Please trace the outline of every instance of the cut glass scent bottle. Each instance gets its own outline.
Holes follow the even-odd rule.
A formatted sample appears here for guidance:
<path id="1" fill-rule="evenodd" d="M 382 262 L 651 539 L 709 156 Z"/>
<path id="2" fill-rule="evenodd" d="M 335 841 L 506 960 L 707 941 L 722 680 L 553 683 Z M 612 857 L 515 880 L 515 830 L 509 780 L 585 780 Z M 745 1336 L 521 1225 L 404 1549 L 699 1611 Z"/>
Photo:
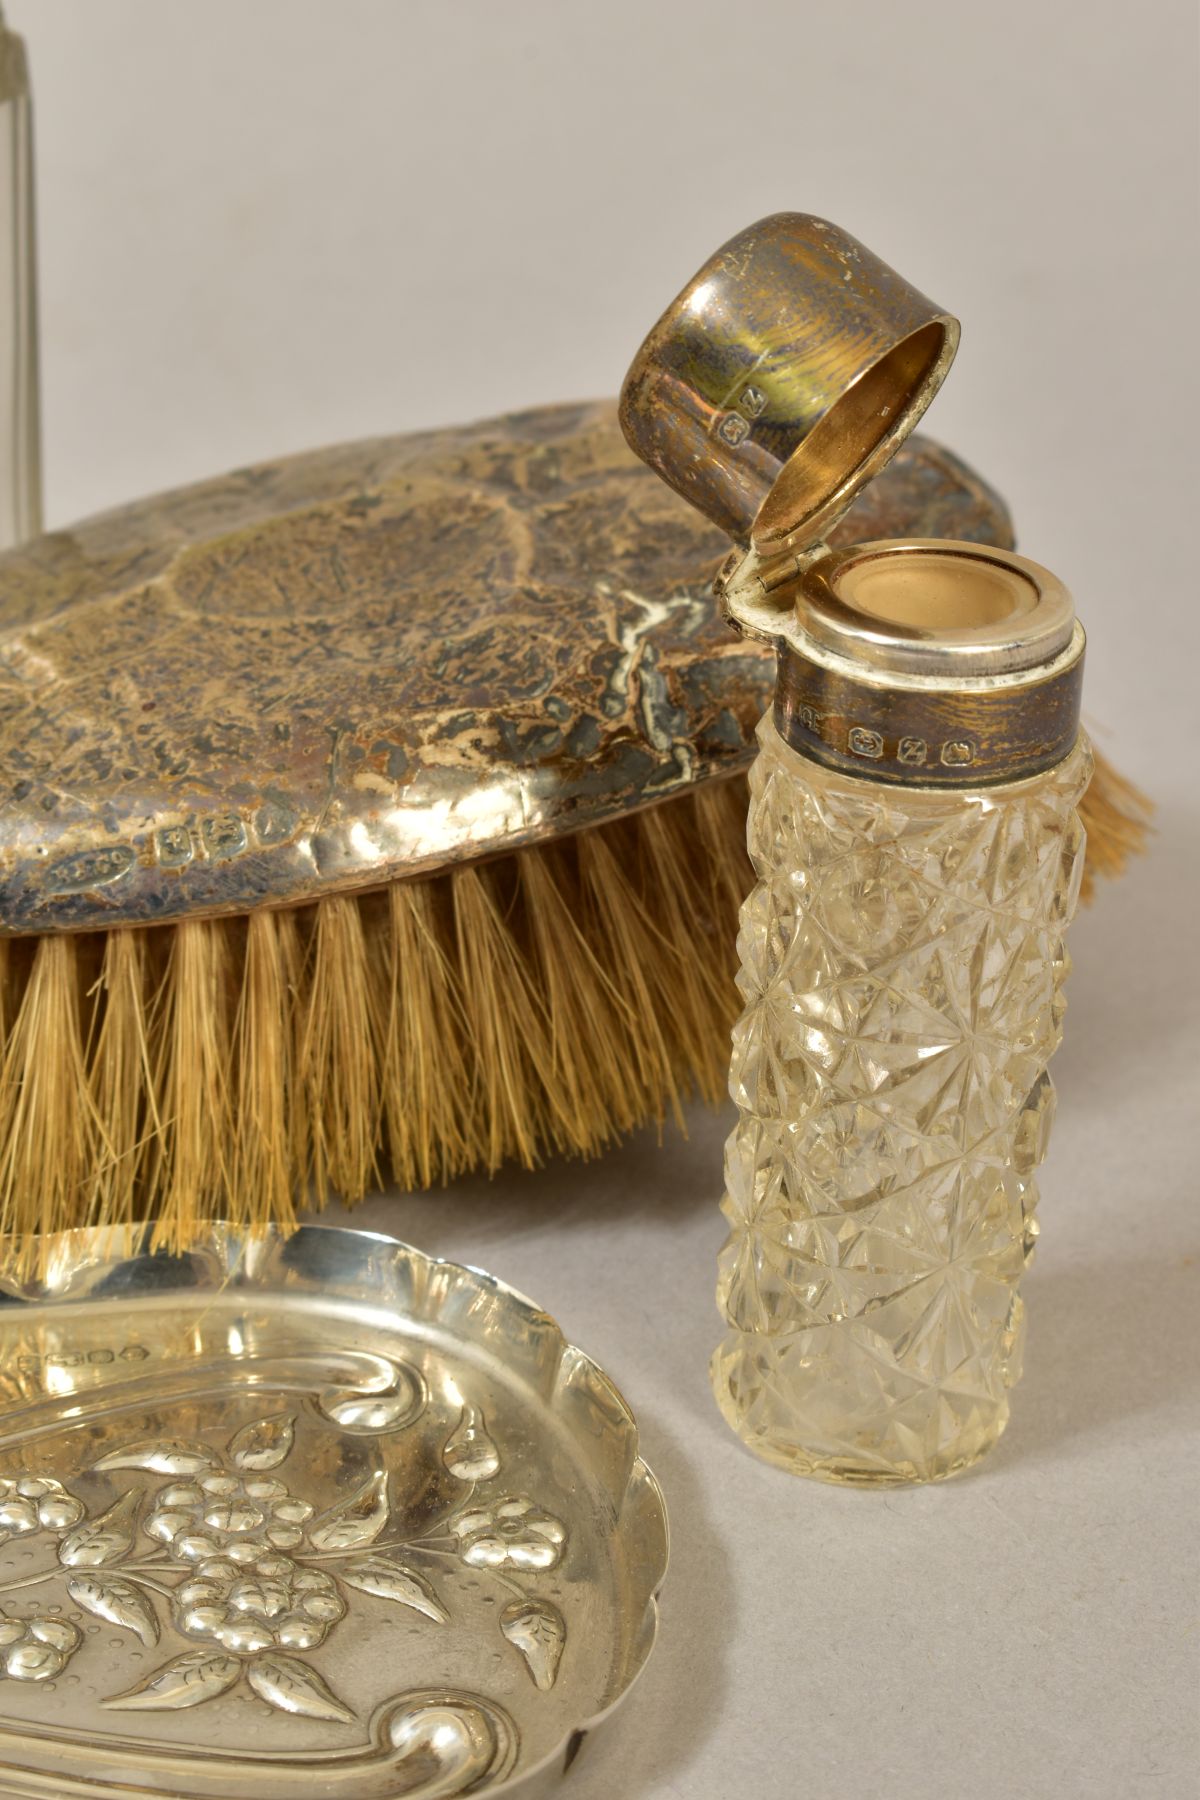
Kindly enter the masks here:
<path id="1" fill-rule="evenodd" d="M 735 1029 L 730 1088 L 740 1116 L 727 1146 L 725 1212 L 730 1225 L 717 1288 L 726 1331 L 711 1363 L 721 1413 L 753 1451 L 800 1474 L 863 1485 L 942 1479 L 974 1463 L 1002 1432 L 1020 1364 L 1023 1314 L 1018 1285 L 1035 1240 L 1036 1168 L 1045 1151 L 1054 1095 L 1045 1067 L 1062 1034 L 1065 931 L 1077 900 L 1085 839 L 1078 813 L 1092 761 L 1078 724 L 1084 643 L 1069 594 L 1049 571 L 1004 549 L 944 539 L 884 540 L 831 551 L 823 539 L 924 412 L 954 356 L 958 325 L 847 234 L 824 221 L 787 213 L 754 225 L 713 256 L 652 329 L 625 382 L 621 418 L 633 448 L 744 547 L 728 559 L 717 586 L 734 625 L 775 645 L 779 675 L 751 783 L 749 846 L 758 882 L 743 908 L 738 945 L 744 1011 Z"/>

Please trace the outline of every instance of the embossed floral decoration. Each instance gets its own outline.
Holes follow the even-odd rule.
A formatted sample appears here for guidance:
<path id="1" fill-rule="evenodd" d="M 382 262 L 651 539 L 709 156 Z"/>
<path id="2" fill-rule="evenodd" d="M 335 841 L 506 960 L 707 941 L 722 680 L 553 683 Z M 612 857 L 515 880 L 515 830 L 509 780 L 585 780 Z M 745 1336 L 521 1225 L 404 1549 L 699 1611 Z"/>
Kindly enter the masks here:
<path id="1" fill-rule="evenodd" d="M 560 1557 L 565 1534 L 562 1523 L 524 1497 L 510 1496 L 490 1504 L 462 1510 L 450 1523 L 450 1529 L 458 1541 L 462 1560 L 470 1566 L 481 1568 L 509 1568 L 526 1571 L 545 1570 L 555 1567 Z"/>
<path id="2" fill-rule="evenodd" d="M 548 1571 L 559 1563 L 567 1541 L 564 1524 L 525 1495 L 478 1500 L 476 1489 L 499 1472 L 501 1459 L 480 1411 L 467 1406 L 441 1450 L 444 1467 L 472 1490 L 446 1522 L 417 1538 L 390 1535 L 403 1525 L 390 1506 L 388 1470 L 377 1467 L 355 1493 L 320 1514 L 277 1475 L 295 1447 L 295 1415 L 278 1412 L 236 1430 L 222 1453 L 200 1442 L 162 1438 L 135 1443 L 104 1455 L 93 1467 L 98 1472 L 132 1471 L 161 1477 L 157 1486 L 132 1485 L 96 1518 L 59 1481 L 39 1475 L 0 1479 L 0 1540 L 39 1535 L 55 1539 L 54 1566 L 0 1588 L 0 1594 L 58 1580 L 78 1607 L 155 1647 L 166 1630 L 181 1642 L 139 1685 L 104 1702 L 113 1709 L 150 1711 L 188 1708 L 223 1695 L 242 1682 L 273 1708 L 311 1718 L 349 1723 L 356 1717 L 306 1658 L 348 1614 L 355 1590 L 413 1610 L 435 1625 L 448 1625 L 451 1612 L 420 1561 L 442 1558 L 485 1573 L 516 1596 L 499 1614 L 500 1632 L 521 1656 L 536 1687 L 546 1691 L 555 1681 L 566 1638 L 564 1618 L 548 1600 L 527 1594 L 515 1578 Z M 14 1618 L 0 1610 L 0 1678 L 42 1682 L 60 1674 L 85 1641 L 74 1623 L 55 1617 Z"/>

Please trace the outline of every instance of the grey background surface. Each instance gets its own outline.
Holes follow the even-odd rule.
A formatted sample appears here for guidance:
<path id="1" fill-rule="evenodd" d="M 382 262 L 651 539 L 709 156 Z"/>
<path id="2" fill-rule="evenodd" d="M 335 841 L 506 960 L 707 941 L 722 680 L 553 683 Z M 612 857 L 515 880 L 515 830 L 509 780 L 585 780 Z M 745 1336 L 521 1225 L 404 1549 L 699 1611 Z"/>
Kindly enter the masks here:
<path id="1" fill-rule="evenodd" d="M 963 351 L 929 423 L 1007 493 L 1026 549 L 1069 581 L 1090 631 L 1088 708 L 1104 746 L 1160 803 L 1153 853 L 1078 923 L 1057 1135 L 1045 1173 L 1042 1250 L 1030 1281 L 1031 1357 L 1009 1435 L 981 1471 L 948 1487 L 875 1496 L 827 1490 L 760 1467 L 724 1432 L 707 1395 L 723 1117 L 695 1116 L 689 1140 L 639 1141 L 604 1161 L 371 1203 L 362 1220 L 491 1268 L 545 1303 L 626 1387 L 672 1506 L 675 1548 L 660 1641 L 626 1732 L 595 1743 L 571 1777 L 576 1798 L 820 1800 L 1192 1796 L 1197 1770 L 1196 1344 L 1197 1070 L 1196 502 L 1196 11 L 1191 1 L 811 4 L 508 0 L 10 0 L 33 56 L 39 115 L 48 503 L 52 525 L 141 493 L 287 449 L 614 390 L 644 328 L 702 257 L 732 230 L 779 206 L 817 210 L 845 224 L 964 318 Z"/>

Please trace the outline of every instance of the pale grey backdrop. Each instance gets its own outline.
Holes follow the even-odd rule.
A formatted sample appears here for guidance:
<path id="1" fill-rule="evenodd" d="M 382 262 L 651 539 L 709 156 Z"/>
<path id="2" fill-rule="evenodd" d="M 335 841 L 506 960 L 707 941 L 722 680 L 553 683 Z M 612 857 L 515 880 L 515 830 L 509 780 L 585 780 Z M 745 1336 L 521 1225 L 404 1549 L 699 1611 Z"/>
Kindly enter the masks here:
<path id="1" fill-rule="evenodd" d="M 717 1424 L 705 1387 L 723 1119 L 697 1119 L 690 1142 L 639 1143 L 599 1164 L 474 1184 L 428 1201 L 373 1203 L 367 1218 L 483 1264 L 540 1298 L 626 1385 L 673 1507 L 676 1552 L 661 1637 L 628 1738 L 591 1750 L 571 1779 L 577 1799 L 933 1800 L 1194 1795 L 1197 1754 L 1196 1351 L 1196 702 L 1196 12 L 1191 0 L 805 3 L 621 0 L 9 0 L 33 54 L 40 136 L 48 502 L 51 523 L 263 454 L 614 389 L 644 327 L 705 253 L 736 228 L 779 206 L 818 210 L 845 224 L 964 318 L 963 351 L 929 422 L 1009 495 L 1025 548 L 1069 580 L 1090 630 L 1089 707 L 1110 753 L 1160 800 L 1153 855 L 1079 923 L 1058 1132 L 1044 1183 L 1043 1250 L 1030 1283 L 1031 1363 L 1009 1436 L 983 1471 L 952 1487 L 872 1498 L 800 1483 L 755 1465 Z"/>

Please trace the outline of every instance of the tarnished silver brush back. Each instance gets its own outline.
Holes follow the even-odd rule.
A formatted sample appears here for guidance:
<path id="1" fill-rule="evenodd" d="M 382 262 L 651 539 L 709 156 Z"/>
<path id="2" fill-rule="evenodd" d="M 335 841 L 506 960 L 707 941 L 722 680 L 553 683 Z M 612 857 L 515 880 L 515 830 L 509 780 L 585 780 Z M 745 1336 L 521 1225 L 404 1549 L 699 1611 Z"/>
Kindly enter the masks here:
<path id="1" fill-rule="evenodd" d="M 0 932 L 17 935 L 160 923 L 309 901 L 534 845 L 747 769 L 775 673 L 770 648 L 732 639 L 711 592 L 726 543 L 626 450 L 612 405 L 553 407 L 467 427 L 348 445 L 245 471 L 131 505 L 0 558 Z M 1004 503 L 953 456 L 927 440 L 907 449 L 850 515 L 859 535 L 935 534 L 1011 543 Z"/>

